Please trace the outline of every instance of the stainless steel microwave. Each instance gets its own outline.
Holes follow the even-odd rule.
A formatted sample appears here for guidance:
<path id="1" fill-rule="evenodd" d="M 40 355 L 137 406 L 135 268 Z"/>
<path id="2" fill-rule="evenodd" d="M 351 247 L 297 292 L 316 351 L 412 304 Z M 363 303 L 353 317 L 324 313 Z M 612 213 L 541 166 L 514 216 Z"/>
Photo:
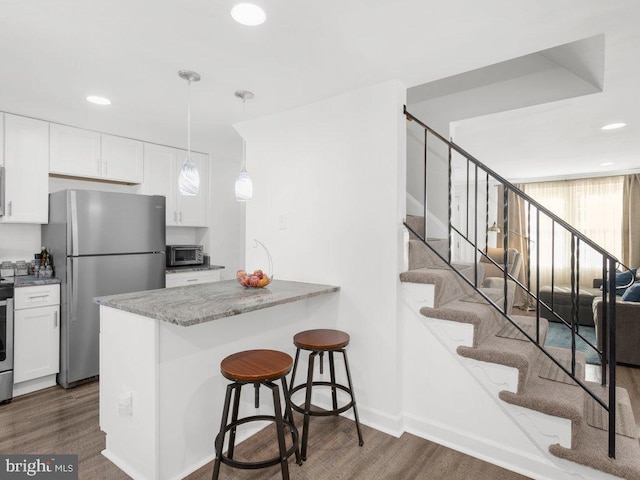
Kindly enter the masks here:
<path id="1" fill-rule="evenodd" d="M 203 264 L 203 249 L 202 245 L 166 245 L 166 265 L 170 267 L 190 265 L 199 265 Z"/>

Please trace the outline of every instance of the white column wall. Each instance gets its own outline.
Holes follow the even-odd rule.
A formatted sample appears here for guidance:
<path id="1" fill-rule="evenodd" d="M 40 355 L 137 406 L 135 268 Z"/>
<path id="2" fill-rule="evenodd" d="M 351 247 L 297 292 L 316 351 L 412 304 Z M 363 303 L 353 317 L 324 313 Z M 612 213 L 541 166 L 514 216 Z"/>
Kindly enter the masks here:
<path id="1" fill-rule="evenodd" d="M 350 362 L 362 421 L 397 434 L 400 430 L 401 386 L 398 347 L 397 295 L 402 256 L 399 234 L 404 213 L 406 131 L 402 112 L 406 91 L 400 83 L 391 81 L 324 100 L 297 109 L 242 123 L 237 129 L 247 142 L 247 168 L 254 182 L 254 198 L 246 205 L 246 269 L 267 268 L 265 251 L 255 247 L 253 239 L 258 239 L 268 247 L 273 258 L 275 278 L 340 285 L 342 289 L 336 327 L 350 333 L 352 339 L 349 350 Z"/>

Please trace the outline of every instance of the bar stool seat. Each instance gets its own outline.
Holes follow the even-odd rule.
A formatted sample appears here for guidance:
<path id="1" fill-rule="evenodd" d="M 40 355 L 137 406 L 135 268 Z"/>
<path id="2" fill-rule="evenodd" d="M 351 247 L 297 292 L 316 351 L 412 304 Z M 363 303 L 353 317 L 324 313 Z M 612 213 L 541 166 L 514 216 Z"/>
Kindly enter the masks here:
<path id="1" fill-rule="evenodd" d="M 353 409 L 360 447 L 364 443 L 361 431 L 348 361 L 345 347 L 350 343 L 350 334 L 339 330 L 327 329 L 316 329 L 301 332 L 295 335 L 293 339 L 294 344 L 297 348 L 291 381 L 290 396 L 301 390 L 306 389 L 305 403 L 302 407 L 291 402 L 291 408 L 304 415 L 303 430 L 301 446 L 301 454 L 302 460 L 306 460 L 310 416 L 323 416 L 338 415 L 352 408 Z M 312 410 L 311 405 L 312 390 L 314 386 L 330 387 L 332 392 L 332 410 Z M 296 373 L 301 350 L 310 351 L 308 362 L 308 372 L 306 382 L 294 387 Z M 320 356 L 320 373 L 323 374 L 323 357 L 326 352 L 329 357 L 330 381 L 313 381 L 315 356 Z M 335 376 L 334 353 L 343 354 L 348 386 L 337 383 Z M 337 395 L 337 390 L 343 391 L 349 395 L 351 400 L 338 408 Z"/>
<path id="2" fill-rule="evenodd" d="M 273 350 L 250 350 L 233 354 L 223 359 L 220 366 L 222 375 L 233 382 L 227 386 L 220 431 L 215 440 L 216 457 L 214 463 L 213 480 L 218 480 L 221 462 L 239 469 L 256 469 L 280 464 L 284 480 L 289 480 L 288 459 L 295 452 L 297 464 L 301 464 L 298 442 L 298 432 L 294 424 L 286 378 L 293 365 L 293 359 L 286 353 Z M 276 425 L 276 432 L 279 448 L 279 456 L 269 459 L 255 462 L 239 461 L 234 459 L 236 428 L 240 425 L 255 421 L 273 421 Z M 256 408 L 257 406 L 257 393 L 260 386 L 265 386 L 272 391 L 274 406 L 274 415 L 255 415 L 238 419 L 241 388 L 247 384 L 253 384 L 256 389 Z M 283 416 L 279 390 L 274 381 L 281 380 L 285 403 Z M 287 450 L 285 442 L 285 427 L 290 430 L 292 437 L 292 446 Z M 229 431 L 229 443 L 226 455 L 222 452 L 225 436 Z M 233 405 L 231 422 L 228 421 L 233 396 Z"/>

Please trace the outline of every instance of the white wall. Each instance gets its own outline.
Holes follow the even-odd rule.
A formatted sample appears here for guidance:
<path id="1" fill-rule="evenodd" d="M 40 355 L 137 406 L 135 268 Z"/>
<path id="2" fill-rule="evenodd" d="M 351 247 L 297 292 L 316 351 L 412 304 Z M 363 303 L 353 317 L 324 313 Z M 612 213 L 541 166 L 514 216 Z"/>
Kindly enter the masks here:
<path id="1" fill-rule="evenodd" d="M 254 237 L 264 243 L 272 253 L 275 278 L 339 285 L 342 289 L 336 327 L 351 333 L 350 360 L 362 419 L 396 431 L 401 407 L 398 349 L 397 294 L 402 255 L 400 233 L 405 201 L 405 121 L 402 112 L 406 90 L 400 83 L 392 81 L 328 99 L 290 111 L 243 123 L 236 128 L 247 142 L 247 169 L 254 180 L 254 199 L 246 205 L 247 268 L 267 267 L 263 249 L 253 248 Z"/>

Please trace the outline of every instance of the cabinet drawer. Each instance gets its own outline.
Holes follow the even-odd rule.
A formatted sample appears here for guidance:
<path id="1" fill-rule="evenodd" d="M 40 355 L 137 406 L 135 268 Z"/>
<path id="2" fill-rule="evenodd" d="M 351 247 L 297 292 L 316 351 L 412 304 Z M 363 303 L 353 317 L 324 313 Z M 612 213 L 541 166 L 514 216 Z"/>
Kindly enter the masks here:
<path id="1" fill-rule="evenodd" d="M 171 273 L 166 275 L 166 286 L 167 288 L 179 286 L 183 286 L 220 281 L 220 271 L 193 271 L 195 272 Z"/>
<path id="2" fill-rule="evenodd" d="M 53 284 L 51 285 L 44 285 L 28 287 L 20 287 L 15 289 L 14 298 L 14 306 L 15 310 L 53 305 L 60 305 L 60 284 Z"/>

